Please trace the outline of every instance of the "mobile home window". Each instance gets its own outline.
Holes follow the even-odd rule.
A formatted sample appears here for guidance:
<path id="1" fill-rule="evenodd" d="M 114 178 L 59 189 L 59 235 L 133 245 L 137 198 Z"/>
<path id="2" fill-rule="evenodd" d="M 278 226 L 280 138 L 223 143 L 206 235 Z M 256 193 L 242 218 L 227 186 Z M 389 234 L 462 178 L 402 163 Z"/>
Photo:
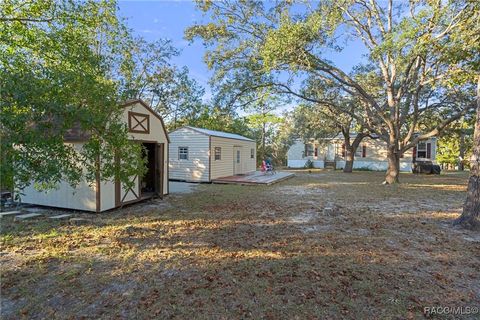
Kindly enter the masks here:
<path id="1" fill-rule="evenodd" d="M 359 145 L 355 151 L 355 157 L 362 157 L 363 153 L 363 146 L 361 145 Z"/>
<path id="2" fill-rule="evenodd" d="M 251 150 L 251 159 L 254 159 L 254 156 L 255 152 L 253 148 Z"/>
<path id="3" fill-rule="evenodd" d="M 221 160 L 221 147 L 215 147 L 214 150 L 214 159 L 217 160 Z"/>
<path id="4" fill-rule="evenodd" d="M 426 158 L 427 154 L 427 150 L 426 143 L 424 142 L 419 142 L 417 146 L 417 158 Z"/>
<path id="5" fill-rule="evenodd" d="M 178 159 L 181 160 L 188 160 L 188 147 L 179 147 L 178 150 Z"/>
<path id="6" fill-rule="evenodd" d="M 311 144 L 307 144 L 306 147 L 306 156 L 314 156 L 314 146 Z"/>

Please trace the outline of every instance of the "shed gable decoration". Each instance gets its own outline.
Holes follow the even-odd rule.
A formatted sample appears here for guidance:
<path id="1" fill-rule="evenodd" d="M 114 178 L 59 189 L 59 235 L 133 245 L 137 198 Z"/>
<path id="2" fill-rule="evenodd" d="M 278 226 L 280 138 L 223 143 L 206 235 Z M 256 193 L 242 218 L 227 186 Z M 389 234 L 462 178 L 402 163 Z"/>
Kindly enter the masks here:
<path id="1" fill-rule="evenodd" d="M 136 133 L 142 133 L 149 134 L 150 132 L 150 118 L 149 114 L 137 113 L 138 112 L 129 111 L 128 114 L 128 124 L 129 132 Z"/>

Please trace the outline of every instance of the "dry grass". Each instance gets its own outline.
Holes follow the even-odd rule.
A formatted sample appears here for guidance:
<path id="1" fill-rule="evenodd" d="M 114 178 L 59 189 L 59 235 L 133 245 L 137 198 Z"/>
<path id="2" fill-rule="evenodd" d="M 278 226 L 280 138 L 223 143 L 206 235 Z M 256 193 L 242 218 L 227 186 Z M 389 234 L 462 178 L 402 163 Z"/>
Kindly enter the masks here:
<path id="1" fill-rule="evenodd" d="M 9 218 L 2 219 L 2 317 L 6 319 L 33 318 L 145 319 L 149 318 L 244 319 L 410 319 L 423 317 L 423 308 L 429 306 L 480 306 L 480 238 L 477 233 L 455 229 L 449 224 L 460 212 L 465 194 L 466 174 L 450 174 L 439 176 L 401 176 L 403 183 L 397 186 L 382 186 L 382 173 L 359 172 L 348 175 L 338 172 L 316 171 L 312 173 L 298 171 L 295 178 L 273 186 L 201 185 L 195 193 L 137 205 L 102 215 L 79 214 L 92 220 L 88 225 L 78 226 L 44 220 L 17 223 Z"/>

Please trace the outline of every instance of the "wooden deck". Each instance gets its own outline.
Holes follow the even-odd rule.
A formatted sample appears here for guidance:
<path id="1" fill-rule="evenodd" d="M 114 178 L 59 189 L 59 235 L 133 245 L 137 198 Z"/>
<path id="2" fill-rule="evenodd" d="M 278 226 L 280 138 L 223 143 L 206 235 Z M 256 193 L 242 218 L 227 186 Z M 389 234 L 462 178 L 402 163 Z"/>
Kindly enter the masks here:
<path id="1" fill-rule="evenodd" d="M 265 174 L 259 171 L 250 174 L 244 175 L 237 175 L 218 178 L 212 180 L 213 183 L 226 184 L 256 185 L 270 185 L 293 177 L 295 174 L 288 172 L 278 172 L 275 174 Z"/>

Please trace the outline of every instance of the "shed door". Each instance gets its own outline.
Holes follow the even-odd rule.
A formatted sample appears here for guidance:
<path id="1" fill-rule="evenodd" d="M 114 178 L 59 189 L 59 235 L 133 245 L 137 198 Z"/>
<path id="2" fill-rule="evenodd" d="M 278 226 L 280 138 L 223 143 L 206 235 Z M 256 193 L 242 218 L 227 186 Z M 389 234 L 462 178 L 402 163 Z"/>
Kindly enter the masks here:
<path id="1" fill-rule="evenodd" d="M 156 161 L 155 166 L 156 170 L 155 174 L 156 178 L 155 184 L 156 184 L 155 188 L 158 195 L 162 197 L 164 192 L 163 188 L 164 180 L 164 169 L 163 171 L 164 163 L 164 145 L 162 142 L 161 144 L 157 144 L 156 152 L 156 156 L 155 157 Z"/>
<path id="2" fill-rule="evenodd" d="M 238 147 L 234 146 L 233 151 L 233 166 L 234 170 L 233 174 L 239 174 L 243 173 L 242 170 L 241 148 L 242 147 Z"/>

